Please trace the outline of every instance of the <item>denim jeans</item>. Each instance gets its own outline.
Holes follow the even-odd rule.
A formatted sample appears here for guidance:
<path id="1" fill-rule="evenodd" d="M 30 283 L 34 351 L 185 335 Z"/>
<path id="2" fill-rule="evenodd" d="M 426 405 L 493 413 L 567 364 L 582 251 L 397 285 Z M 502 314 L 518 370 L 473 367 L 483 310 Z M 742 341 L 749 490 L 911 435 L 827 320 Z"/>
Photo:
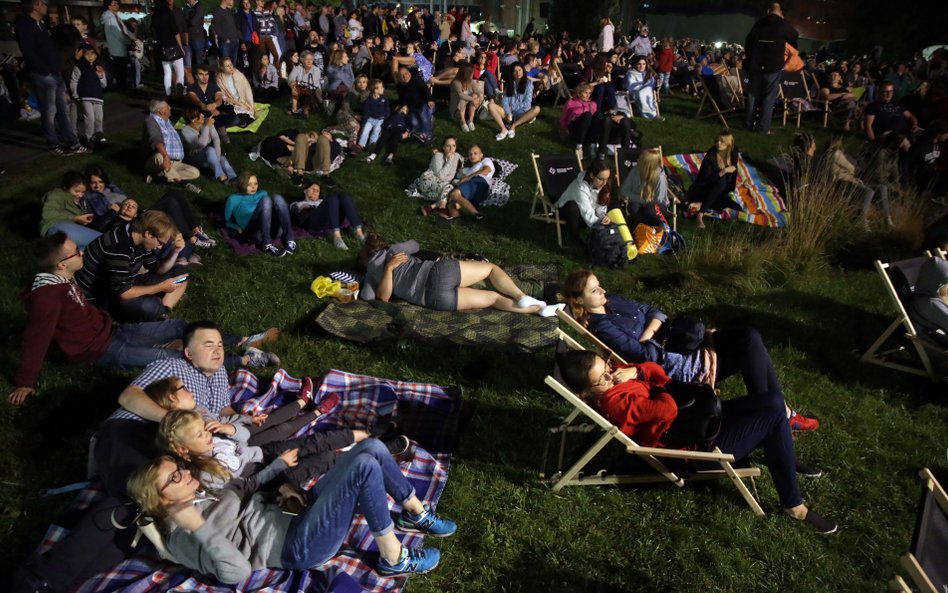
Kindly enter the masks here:
<path id="1" fill-rule="evenodd" d="M 72 222 L 60 222 L 51 226 L 47 234 L 52 234 L 60 231 L 64 232 L 67 236 L 76 243 L 78 249 L 85 250 L 88 245 L 103 233 L 89 227 Z"/>
<path id="2" fill-rule="evenodd" d="M 309 508 L 291 522 L 283 546 L 281 560 L 284 569 L 306 569 L 321 566 L 336 554 L 348 533 L 354 514 L 359 513 L 364 516 L 372 534 L 377 537 L 390 533 L 394 526 L 388 506 L 387 495 L 391 496 L 397 504 L 402 504 L 414 495 L 414 489 L 401 472 L 385 445 L 370 437 L 339 458 L 336 464 L 314 487 L 315 500 Z"/>
<path id="3" fill-rule="evenodd" d="M 426 104 L 420 108 L 410 113 L 410 120 L 412 131 L 428 139 L 432 138 L 433 130 L 433 119 L 434 109 Z"/>
<path id="4" fill-rule="evenodd" d="M 69 109 L 66 99 L 66 87 L 62 77 L 59 73 L 44 75 L 30 73 L 30 79 L 39 101 L 40 107 L 42 128 L 48 147 L 53 148 L 61 144 L 57 135 L 57 125 L 59 133 L 64 140 L 64 145 L 69 148 L 76 147 L 79 143 L 74 129 L 69 117 Z"/>
<path id="5" fill-rule="evenodd" d="M 795 467 L 796 459 L 791 430 L 787 421 L 783 394 L 779 392 L 768 392 L 722 401 L 722 428 L 714 444 L 723 452 L 732 454 L 739 462 L 757 448 L 763 447 L 766 462 L 783 508 L 792 508 L 802 503 Z"/>
<path id="6" fill-rule="evenodd" d="M 222 41 L 219 43 L 218 64 L 224 57 L 230 58 L 236 68 L 239 45 L 237 41 L 230 42 L 226 41 Z"/>
<path id="7" fill-rule="evenodd" d="M 780 85 L 782 71 L 769 74 L 758 72 L 751 73 L 749 87 L 746 100 L 745 128 L 749 130 L 753 129 L 756 110 L 760 109 L 761 114 L 758 126 L 759 131 L 765 133 L 769 131 L 773 113 L 774 106 Z"/>
<path id="8" fill-rule="evenodd" d="M 218 155 L 217 150 L 212 146 L 208 146 L 202 152 L 191 155 L 190 159 L 195 166 L 211 170 L 215 178 L 226 176 L 228 180 L 235 179 L 237 175 L 224 154 Z"/>
<path id="9" fill-rule="evenodd" d="M 170 320 L 136 323 L 116 324 L 108 347 L 95 364 L 99 366 L 124 370 L 144 367 L 156 360 L 183 357 L 180 350 L 158 347 L 161 345 L 182 338 L 185 328 L 189 325 L 186 320 Z M 225 367 L 236 368 L 242 364 L 239 356 L 229 355 L 225 357 Z M 222 334 L 224 344 L 230 346 L 237 344 L 242 336 Z"/>
<path id="10" fill-rule="evenodd" d="M 326 196 L 318 207 L 308 210 L 300 221 L 302 226 L 312 232 L 316 233 L 328 230 L 339 230 L 343 220 L 347 220 L 351 226 L 356 228 L 364 225 L 357 211 L 351 195 L 347 191 Z"/>
<path id="11" fill-rule="evenodd" d="M 252 216 L 250 224 L 244 231 L 244 235 L 252 238 L 262 247 L 273 243 L 274 235 L 278 238 L 282 238 L 283 242 L 294 241 L 295 237 L 292 228 L 288 206 L 284 198 L 279 195 L 266 196 L 260 200 Z M 277 224 L 274 231 L 274 222 Z"/>
<path id="12" fill-rule="evenodd" d="M 359 145 L 364 147 L 377 142 L 382 130 L 383 119 L 375 118 L 367 118 L 363 124 L 359 140 Z"/>
<path id="13" fill-rule="evenodd" d="M 493 98 L 499 89 L 499 85 L 497 80 L 493 73 L 489 71 L 484 71 L 480 79 L 484 84 L 484 93 L 487 98 Z"/>
<path id="14" fill-rule="evenodd" d="M 206 39 L 195 39 L 189 39 L 188 49 L 189 65 L 192 69 L 195 69 L 206 62 L 205 55 Z"/>

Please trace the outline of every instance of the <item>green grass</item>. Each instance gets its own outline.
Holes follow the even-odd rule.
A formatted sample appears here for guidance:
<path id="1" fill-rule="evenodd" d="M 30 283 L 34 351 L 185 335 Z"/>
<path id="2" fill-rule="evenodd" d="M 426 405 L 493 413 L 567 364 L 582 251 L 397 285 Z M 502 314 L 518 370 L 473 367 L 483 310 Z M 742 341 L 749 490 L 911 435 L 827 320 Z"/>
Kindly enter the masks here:
<path id="1" fill-rule="evenodd" d="M 756 519 L 729 484 L 676 488 L 578 488 L 552 493 L 535 480 L 547 430 L 570 410 L 541 381 L 551 366 L 551 352 L 528 355 L 407 345 L 371 349 L 310 334 L 311 320 L 322 306 L 307 289 L 314 276 L 352 267 L 354 253 L 342 254 L 324 240 L 303 241 L 298 255 L 278 260 L 262 256 L 237 258 L 224 246 L 206 253 L 204 266 L 192 272 L 189 294 L 175 314 L 188 319 L 213 318 L 230 330 L 245 332 L 272 325 L 287 328 L 276 349 L 292 374 L 315 374 L 331 367 L 393 378 L 463 384 L 470 413 L 439 510 L 460 523 L 458 536 L 436 544 L 445 553 L 441 567 L 431 575 L 409 580 L 408 591 L 750 591 L 770 592 L 879 590 L 899 568 L 898 557 L 909 545 L 918 490 L 917 470 L 923 466 L 944 466 L 948 437 L 944 390 L 909 376 L 858 363 L 859 355 L 889 323 L 893 313 L 867 257 L 848 257 L 848 268 L 828 267 L 805 276 L 761 275 L 761 281 L 733 282 L 742 269 L 699 271 L 682 283 L 675 258 L 651 256 L 622 271 L 597 271 L 607 289 L 657 305 L 671 314 L 698 314 L 712 325 L 747 321 L 762 329 L 789 400 L 798 408 L 823 420 L 820 431 L 798 437 L 800 456 L 823 467 L 825 476 L 801 483 L 809 504 L 841 522 L 841 533 L 826 539 L 782 516 L 767 470 L 757 484 L 768 517 Z M 482 141 L 486 153 L 521 164 L 512 177 L 512 201 L 502 209 L 488 209 L 486 222 L 441 226 L 419 216 L 416 203 L 401 190 L 425 168 L 431 153 L 413 142 L 402 148 L 397 168 L 351 161 L 333 176 L 355 198 L 370 227 L 392 240 L 416 238 L 427 248 L 482 253 L 497 263 L 553 263 L 564 275 L 582 263 L 556 247 L 553 228 L 527 219 L 535 181 L 528 154 L 566 152 L 549 122 L 558 114 L 547 108 L 542 119 L 495 149 L 494 130 L 485 121 L 474 134 L 463 134 L 440 113 L 435 131 L 458 134 L 461 149 Z M 7 571 L 29 553 L 68 498 L 38 499 L 37 491 L 83 479 L 89 435 L 115 407 L 117 395 L 132 375 L 50 363 L 44 369 L 37 396 L 19 410 L 0 403 L 0 570 Z M 143 184 L 137 173 L 137 130 L 115 135 L 106 129 L 112 142 L 104 152 L 85 158 L 41 158 L 23 170 L 6 173 L 6 199 L 0 202 L 0 260 L 7 271 L 0 280 L 4 333 L 0 391 L 8 393 L 25 316 L 17 295 L 34 273 L 25 246 L 35 235 L 41 194 L 55 185 L 63 170 L 100 161 L 116 182 L 146 205 L 158 199 L 162 188 Z M 707 149 L 720 127 L 711 120 L 694 121 L 695 100 L 677 97 L 662 104 L 668 122 L 639 122 L 647 145 L 663 144 L 666 154 Z M 249 162 L 245 151 L 257 138 L 235 133 L 229 153 L 236 170 L 251 168 L 261 176 L 261 188 L 298 198 L 286 179 Z M 778 129 L 775 137 L 762 137 L 736 131 L 738 146 L 760 160 L 789 145 L 793 129 Z M 205 216 L 222 211 L 225 187 L 203 180 L 205 191 L 193 200 Z M 779 232 L 732 223 L 715 225 L 713 237 L 760 236 Z M 263 129 L 267 134 L 296 124 L 277 105 Z M 722 385 L 727 396 L 741 393 L 741 382 L 733 378 Z M 698 232 L 686 221 L 683 232 L 693 243 Z"/>

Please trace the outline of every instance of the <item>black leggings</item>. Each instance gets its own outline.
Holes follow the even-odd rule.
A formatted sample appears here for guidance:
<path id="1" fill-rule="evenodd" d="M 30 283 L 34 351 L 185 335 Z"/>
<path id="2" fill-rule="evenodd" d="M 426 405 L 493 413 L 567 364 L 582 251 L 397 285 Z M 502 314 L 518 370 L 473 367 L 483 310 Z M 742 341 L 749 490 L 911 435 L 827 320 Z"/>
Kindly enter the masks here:
<path id="1" fill-rule="evenodd" d="M 601 131 L 599 143 L 599 152 L 604 154 L 606 145 L 614 143 L 621 144 L 622 148 L 626 149 L 630 147 L 632 130 L 632 123 L 630 119 L 623 116 L 618 123 L 614 121 L 611 116 L 597 114 L 596 117 L 602 118 Z M 618 139 L 618 143 L 613 141 Z"/>
<path id="2" fill-rule="evenodd" d="M 758 331 L 749 327 L 737 327 L 715 331 L 713 340 L 714 348 L 717 354 L 717 365 L 716 382 L 720 382 L 735 374 L 740 373 L 744 381 L 748 394 L 769 393 L 782 392 L 770 355 Z"/>
<path id="3" fill-rule="evenodd" d="M 169 216 L 185 240 L 188 242 L 193 235 L 192 229 L 201 226 L 186 197 L 180 192 L 173 190 L 163 195 L 158 201 L 149 208 L 151 210 L 157 210 L 163 212 Z"/>
<path id="4" fill-rule="evenodd" d="M 306 486 L 312 479 L 326 472 L 334 466 L 337 458 L 336 450 L 345 447 L 354 443 L 354 437 L 351 429 L 345 428 L 316 433 L 305 437 L 266 444 L 262 448 L 265 459 L 274 459 L 283 452 L 290 449 L 299 449 L 297 465 L 283 471 L 282 475 L 287 480 L 302 488 Z"/>
<path id="5" fill-rule="evenodd" d="M 294 401 L 279 408 L 270 413 L 262 426 L 249 426 L 250 437 L 247 443 L 252 446 L 263 446 L 268 444 L 287 440 L 300 429 L 316 419 L 316 415 L 312 412 L 303 412 L 299 406 L 299 403 Z"/>
<path id="6" fill-rule="evenodd" d="M 395 155 L 402 140 L 402 134 L 407 130 L 402 127 L 394 127 L 390 128 L 383 128 L 377 141 L 373 152 L 380 158 L 387 154 Z"/>
<path id="7" fill-rule="evenodd" d="M 587 227 L 585 220 L 582 217 L 578 205 L 572 200 L 565 203 L 559 210 L 559 216 L 564 221 L 567 238 L 577 242 L 581 242 L 583 229 Z"/>
<path id="8" fill-rule="evenodd" d="M 592 113 L 587 112 L 574 119 L 568 126 L 568 138 L 572 143 L 586 145 L 594 141 L 601 130 L 601 121 L 597 123 L 596 119 Z"/>

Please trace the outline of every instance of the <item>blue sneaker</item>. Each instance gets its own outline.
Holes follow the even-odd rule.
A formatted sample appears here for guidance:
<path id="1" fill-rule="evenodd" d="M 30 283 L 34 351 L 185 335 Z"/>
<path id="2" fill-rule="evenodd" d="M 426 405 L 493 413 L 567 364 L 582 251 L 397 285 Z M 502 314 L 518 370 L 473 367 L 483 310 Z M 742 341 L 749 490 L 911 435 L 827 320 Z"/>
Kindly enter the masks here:
<path id="1" fill-rule="evenodd" d="M 429 572 L 437 567 L 440 561 L 440 550 L 433 548 L 410 548 L 403 546 L 399 562 L 395 564 L 391 564 L 383 558 L 380 559 L 377 569 L 378 574 L 385 576 L 394 576 L 404 574 L 421 574 Z"/>
<path id="2" fill-rule="evenodd" d="M 447 537 L 453 535 L 457 529 L 457 524 L 450 520 L 442 518 L 432 511 L 428 505 L 424 505 L 425 512 L 419 515 L 414 515 L 403 510 L 397 519 L 396 526 L 400 531 L 426 534 L 435 537 Z"/>

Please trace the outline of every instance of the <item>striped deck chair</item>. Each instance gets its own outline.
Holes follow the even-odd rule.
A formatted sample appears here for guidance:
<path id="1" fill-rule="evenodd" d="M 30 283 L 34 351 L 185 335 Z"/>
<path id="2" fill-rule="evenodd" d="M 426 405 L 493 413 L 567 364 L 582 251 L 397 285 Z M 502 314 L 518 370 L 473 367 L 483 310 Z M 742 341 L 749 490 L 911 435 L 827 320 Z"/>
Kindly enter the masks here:
<path id="1" fill-rule="evenodd" d="M 923 593 L 939 593 L 948 590 L 948 563 L 944 562 L 948 554 L 946 547 L 946 525 L 948 525 L 948 496 L 932 472 L 928 468 L 924 468 L 918 473 L 925 482 L 910 551 L 901 558 L 901 562 L 917 589 Z M 891 583 L 891 589 L 903 593 L 909 593 L 913 591 L 898 574 Z"/>
<path id="2" fill-rule="evenodd" d="M 948 356 L 948 350 L 919 332 L 908 314 L 906 307 L 913 293 L 921 267 L 932 255 L 929 251 L 924 256 L 888 263 L 877 260 L 873 263 L 882 279 L 886 292 L 898 313 L 897 317 L 861 357 L 860 362 L 873 364 L 928 378 L 934 382 L 948 381 L 948 377 L 936 370 L 932 361 L 933 356 Z M 918 363 L 910 363 L 897 358 L 898 355 L 909 350 L 904 343 L 887 350 L 880 350 L 902 327 L 904 336 L 912 346 L 918 359 Z M 944 258 L 946 253 L 939 250 L 938 256 Z"/>
<path id="3" fill-rule="evenodd" d="M 688 481 L 698 481 L 725 478 L 729 478 L 755 514 L 761 516 L 766 515 L 758 501 L 744 482 L 744 478 L 753 479 L 761 474 L 759 468 L 745 468 L 737 469 L 733 467 L 734 457 L 717 449 L 711 452 L 701 452 L 640 446 L 577 395 L 567 388 L 558 375 L 558 370 L 554 370 L 553 375 L 547 376 L 545 382 L 552 390 L 569 402 L 573 409 L 558 426 L 550 428 L 539 475 L 541 482 L 550 485 L 553 492 L 568 486 L 666 483 L 681 487 Z M 603 470 L 587 476 L 582 473 L 600 452 L 614 441 L 618 442 L 627 453 L 643 461 L 652 471 L 645 473 L 620 475 L 608 474 Z M 564 468 L 568 433 L 600 434 L 599 438 L 568 467 Z M 720 469 L 695 471 L 683 476 L 672 470 L 663 460 L 680 463 L 695 462 L 711 462 L 719 464 Z M 547 475 L 547 462 L 550 446 L 550 438 L 558 435 L 559 445 L 556 466 L 552 474 Z M 558 330 L 560 342 L 558 349 L 584 349 L 581 345 L 562 330 Z M 592 424 L 575 423 L 581 417 Z"/>
<path id="4" fill-rule="evenodd" d="M 736 191 L 731 194 L 732 199 L 741 206 L 741 210 L 725 209 L 720 214 L 714 213 L 704 215 L 724 220 L 735 219 L 760 226 L 775 227 L 782 227 L 787 225 L 789 218 L 784 202 L 777 187 L 756 167 L 749 162 L 742 154 L 738 157 L 738 181 Z M 690 154 L 678 154 L 666 156 L 664 160 L 670 187 L 677 190 L 676 194 L 685 196 L 697 174 L 704 156 L 703 152 Z"/>

